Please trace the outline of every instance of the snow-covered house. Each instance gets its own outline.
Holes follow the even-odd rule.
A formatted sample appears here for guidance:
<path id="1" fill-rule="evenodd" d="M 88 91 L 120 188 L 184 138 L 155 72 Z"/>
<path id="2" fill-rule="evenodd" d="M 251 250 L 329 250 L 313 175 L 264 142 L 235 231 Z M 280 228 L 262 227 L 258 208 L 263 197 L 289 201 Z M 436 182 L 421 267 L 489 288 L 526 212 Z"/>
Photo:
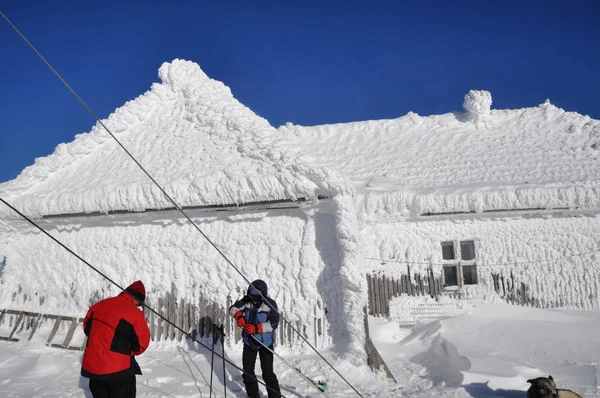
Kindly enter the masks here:
<path id="1" fill-rule="evenodd" d="M 293 140 L 286 139 L 266 121 L 238 102 L 225 85 L 206 76 L 197 64 L 176 59 L 159 67 L 160 80 L 149 91 L 124 105 L 102 122 L 177 204 L 173 204 L 100 124 L 70 143 L 60 144 L 52 155 L 39 159 L 13 180 L 0 185 L 0 197 L 39 224 L 46 231 L 122 287 L 140 278 L 146 285 L 150 303 L 171 292 L 184 302 L 198 303 L 201 297 L 222 307 L 247 288 L 249 281 L 259 278 L 268 282 L 270 296 L 277 300 L 281 312 L 309 338 L 317 331 L 311 328 L 316 308 L 326 308 L 328 325 L 323 337 L 323 343 L 344 344 L 349 352 L 364 352 L 363 308 L 366 304 L 366 285 L 354 262 L 362 261 L 358 244 L 358 226 L 352 207 L 353 186 L 337 172 L 313 164 Z M 84 313 L 92 301 L 119 292 L 116 287 L 4 205 L 0 205 L 0 258 L 6 258 L 0 281 L 0 307 L 75 315 Z M 177 209 L 179 205 L 211 242 Z M 212 242 L 225 255 L 226 259 L 212 246 Z"/>
<path id="2" fill-rule="evenodd" d="M 515 110 L 491 110 L 491 94 L 486 91 L 472 91 L 465 96 L 463 111 L 426 117 L 411 113 L 394 120 L 380 120 L 308 127 L 289 124 L 278 128 L 285 136 L 293 136 L 324 168 L 337 170 L 352 180 L 356 191 L 355 204 L 367 273 L 376 275 L 374 288 L 380 288 L 386 299 L 407 290 L 399 281 L 409 275 L 414 289 L 414 276 L 431 275 L 440 281 L 440 292 L 478 300 L 496 300 L 500 297 L 511 302 L 547 307 L 599 308 L 600 302 L 600 121 L 555 107 L 548 101 L 538 107 Z M 371 302 L 371 313 L 381 313 L 388 309 L 385 303 L 374 311 Z"/>
<path id="3" fill-rule="evenodd" d="M 147 93 L 121 107 L 103 123 L 225 256 L 227 261 L 132 160 L 100 124 L 24 170 L 16 179 L 0 185 L 0 197 L 40 224 L 49 233 L 123 287 L 138 278 L 147 284 L 150 300 L 172 291 L 183 302 L 198 303 L 201 296 L 222 307 L 254 278 L 265 279 L 283 314 L 309 337 L 314 337 L 314 308 L 326 307 L 328 324 L 322 342 L 349 345 L 339 352 L 362 353 L 365 334 L 363 317 L 371 282 L 387 277 L 380 293 L 387 299 L 408 290 L 485 300 L 504 299 L 543 306 L 599 307 L 600 245 L 600 121 L 556 108 L 548 102 L 538 107 L 518 110 L 491 110 L 491 94 L 474 90 L 465 97 L 464 111 L 425 118 L 412 113 L 398 119 L 307 127 L 289 124 L 276 129 L 237 101 L 222 83 L 209 79 L 195 63 L 177 60 L 160 67 L 158 82 Z M 97 298 L 116 293 L 114 286 L 2 204 L 0 214 L 0 284 L 0 307 L 78 314 Z M 429 285 L 427 292 L 416 280 Z"/>

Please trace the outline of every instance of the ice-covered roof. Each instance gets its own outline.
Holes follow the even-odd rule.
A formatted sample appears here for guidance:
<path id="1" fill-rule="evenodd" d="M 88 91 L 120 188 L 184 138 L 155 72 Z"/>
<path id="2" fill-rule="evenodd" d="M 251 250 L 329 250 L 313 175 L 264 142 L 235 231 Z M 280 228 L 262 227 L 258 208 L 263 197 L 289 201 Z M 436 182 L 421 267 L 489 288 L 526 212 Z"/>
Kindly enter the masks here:
<path id="1" fill-rule="evenodd" d="M 294 142 L 290 143 L 265 120 L 237 101 L 223 83 L 210 79 L 195 63 L 177 59 L 160 67 L 159 76 L 163 83 L 154 83 L 149 91 L 119 108 L 103 122 L 120 141 L 180 206 L 201 206 L 316 197 L 320 195 L 331 195 L 350 186 L 328 170 L 311 168 L 309 159 Z M 150 208 L 164 208 L 172 205 L 99 123 L 88 133 L 77 135 L 73 142 L 58 145 L 53 154 L 36 160 L 34 165 L 27 167 L 16 179 L 0 185 L 0 195 L 30 215 L 41 215 L 120 210 L 138 211 Z"/>
<path id="2" fill-rule="evenodd" d="M 335 168 L 352 179 L 357 190 L 366 193 L 384 193 L 388 197 L 401 197 L 407 212 L 477 211 L 495 209 L 529 207 L 600 207 L 600 121 L 555 107 L 548 101 L 536 107 L 513 110 L 493 110 L 491 94 L 486 91 L 471 91 L 465 96 L 463 111 L 424 117 L 411 112 L 405 116 L 390 120 L 377 120 L 307 127 L 289 124 L 278 129 L 296 138 L 299 144 L 325 167 Z"/>

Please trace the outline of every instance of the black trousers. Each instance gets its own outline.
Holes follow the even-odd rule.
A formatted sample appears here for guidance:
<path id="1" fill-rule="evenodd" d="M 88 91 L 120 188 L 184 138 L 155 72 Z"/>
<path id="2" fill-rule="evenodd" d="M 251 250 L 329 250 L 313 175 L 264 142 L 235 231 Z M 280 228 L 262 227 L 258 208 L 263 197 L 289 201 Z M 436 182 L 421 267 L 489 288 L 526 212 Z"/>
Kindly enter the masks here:
<path id="1" fill-rule="evenodd" d="M 253 350 L 244 344 L 242 361 L 244 370 L 243 379 L 248 397 L 251 398 L 260 398 L 258 383 L 255 376 L 255 368 L 257 353 L 260 357 L 260 360 L 263 380 L 267 386 L 268 398 L 280 398 L 281 396 L 278 380 L 273 370 L 273 353 L 263 347 L 258 351 Z M 269 348 L 273 351 L 273 344 Z"/>
<path id="2" fill-rule="evenodd" d="M 123 380 L 109 382 L 90 379 L 89 386 L 91 393 L 94 398 L 135 398 L 136 394 L 136 380 L 134 375 L 132 378 Z"/>

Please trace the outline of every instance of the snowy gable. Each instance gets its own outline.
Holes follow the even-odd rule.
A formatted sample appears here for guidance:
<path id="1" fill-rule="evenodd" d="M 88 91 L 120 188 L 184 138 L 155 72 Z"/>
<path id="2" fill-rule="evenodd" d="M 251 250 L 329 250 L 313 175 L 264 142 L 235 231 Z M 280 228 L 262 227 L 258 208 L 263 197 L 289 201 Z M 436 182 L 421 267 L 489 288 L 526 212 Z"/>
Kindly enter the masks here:
<path id="1" fill-rule="evenodd" d="M 384 213 L 405 216 L 433 213 L 539 208 L 560 208 L 599 209 L 600 202 L 600 121 L 555 107 L 547 101 L 538 107 L 513 110 L 491 110 L 492 96 L 488 91 L 472 91 L 465 96 L 462 112 L 422 117 L 412 112 L 400 118 L 308 127 L 289 124 L 278 129 L 298 140 L 307 152 L 312 154 L 326 167 L 335 168 L 352 179 L 358 192 L 364 194 L 363 206 L 366 214 Z"/>
<path id="2" fill-rule="evenodd" d="M 118 109 L 102 122 L 180 206 L 203 206 L 305 198 L 315 198 L 319 195 L 331 195 L 348 185 L 329 171 L 309 166 L 295 143 L 282 139 L 268 122 L 237 101 L 225 85 L 208 77 L 196 63 L 177 59 L 160 67 L 158 74 L 163 83 L 155 83 L 149 91 Z M 53 155 L 37 159 L 35 164 L 27 168 L 14 180 L 0 185 L 1 196 L 30 215 L 42 215 L 121 210 L 141 211 L 145 209 L 173 207 L 167 199 L 99 123 L 90 132 L 78 135 L 72 143 L 58 145 Z"/>

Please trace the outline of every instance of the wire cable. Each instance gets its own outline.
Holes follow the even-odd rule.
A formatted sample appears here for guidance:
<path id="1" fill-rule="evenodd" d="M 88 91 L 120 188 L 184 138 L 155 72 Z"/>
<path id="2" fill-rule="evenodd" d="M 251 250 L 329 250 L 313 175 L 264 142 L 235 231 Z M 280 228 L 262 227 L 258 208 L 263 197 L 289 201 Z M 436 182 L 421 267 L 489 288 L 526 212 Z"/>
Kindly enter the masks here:
<path id="1" fill-rule="evenodd" d="M 600 253 L 600 249 L 591 251 L 576 253 L 571 255 L 560 257 L 548 259 L 535 260 L 531 261 L 517 261 L 509 263 L 495 263 L 489 264 L 485 263 L 481 264 L 475 264 L 479 267 L 507 266 L 514 265 L 525 265 L 557 261 L 563 260 L 576 257 L 580 257 L 591 254 Z M 437 265 L 441 266 L 448 265 L 454 265 L 454 262 L 461 260 L 448 260 L 448 263 L 413 262 L 411 261 L 387 260 L 378 258 L 366 257 L 363 259 L 370 260 L 391 263 L 405 264 L 410 265 L 412 264 L 417 265 Z M 464 265 L 470 265 L 470 263 Z"/>

